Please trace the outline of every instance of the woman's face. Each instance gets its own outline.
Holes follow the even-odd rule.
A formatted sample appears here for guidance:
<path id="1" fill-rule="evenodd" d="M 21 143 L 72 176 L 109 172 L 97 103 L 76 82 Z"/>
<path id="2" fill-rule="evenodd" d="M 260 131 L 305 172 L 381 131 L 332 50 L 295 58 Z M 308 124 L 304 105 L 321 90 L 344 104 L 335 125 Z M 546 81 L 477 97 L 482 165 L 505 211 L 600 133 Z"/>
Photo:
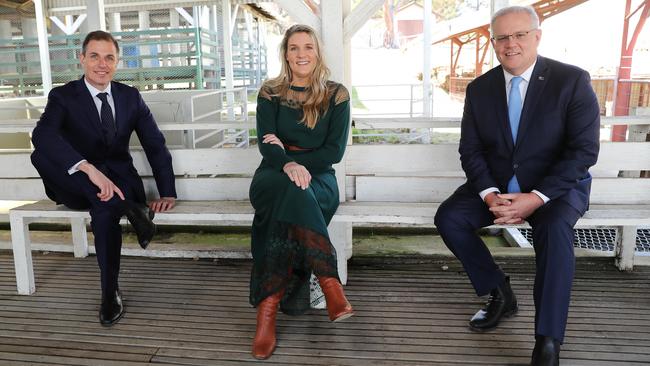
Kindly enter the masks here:
<path id="1" fill-rule="evenodd" d="M 289 37 L 287 46 L 286 57 L 293 76 L 292 83 L 307 83 L 313 72 L 318 61 L 318 54 L 315 42 L 309 34 L 304 32 L 298 32 Z"/>

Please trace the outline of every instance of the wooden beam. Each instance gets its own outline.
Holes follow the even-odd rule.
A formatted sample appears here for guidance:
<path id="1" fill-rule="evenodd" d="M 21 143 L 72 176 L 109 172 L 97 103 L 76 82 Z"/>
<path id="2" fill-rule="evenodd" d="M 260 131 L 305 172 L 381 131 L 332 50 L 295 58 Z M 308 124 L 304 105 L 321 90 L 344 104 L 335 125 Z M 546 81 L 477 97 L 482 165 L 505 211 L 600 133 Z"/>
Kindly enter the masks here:
<path id="1" fill-rule="evenodd" d="M 232 89 L 234 86 L 234 68 L 232 59 L 233 57 L 233 52 L 232 39 L 230 31 L 231 27 L 231 22 L 234 24 L 235 20 L 231 18 L 231 4 L 230 0 L 222 0 L 222 19 L 223 29 L 226 30 L 222 35 L 224 57 L 225 79 L 227 89 Z M 234 105 L 234 93 L 227 93 L 226 97 L 228 105 Z M 228 111 L 229 118 L 234 119 L 234 113 L 232 109 Z"/>
<path id="2" fill-rule="evenodd" d="M 316 15 L 309 9 L 305 3 L 301 1 L 291 0 L 276 0 L 275 2 L 281 6 L 289 15 L 292 19 L 298 23 L 302 23 L 311 27 L 316 31 L 319 36 L 321 36 L 321 22 L 317 15 Z"/>
<path id="3" fill-rule="evenodd" d="M 86 20 L 89 32 L 97 30 L 106 30 L 105 15 L 105 5 L 104 0 L 86 0 L 86 8 L 87 18 Z"/>
<path id="4" fill-rule="evenodd" d="M 360 3 L 355 7 L 349 15 L 345 17 L 343 24 L 343 36 L 345 41 L 349 41 L 354 35 L 383 4 L 385 0 L 368 0 Z"/>
<path id="5" fill-rule="evenodd" d="M 335 81 L 343 83 L 344 79 L 343 51 L 342 46 L 344 42 L 343 35 L 343 10 L 342 3 L 337 1 L 321 2 L 321 39 L 323 42 L 323 48 L 324 58 L 331 72 L 331 79 Z"/>
<path id="6" fill-rule="evenodd" d="M 48 95 L 53 86 L 50 63 L 49 46 L 47 35 L 47 28 L 44 10 L 43 1 L 41 0 L 34 0 L 35 14 L 37 30 L 38 44 L 40 61 L 43 95 Z"/>

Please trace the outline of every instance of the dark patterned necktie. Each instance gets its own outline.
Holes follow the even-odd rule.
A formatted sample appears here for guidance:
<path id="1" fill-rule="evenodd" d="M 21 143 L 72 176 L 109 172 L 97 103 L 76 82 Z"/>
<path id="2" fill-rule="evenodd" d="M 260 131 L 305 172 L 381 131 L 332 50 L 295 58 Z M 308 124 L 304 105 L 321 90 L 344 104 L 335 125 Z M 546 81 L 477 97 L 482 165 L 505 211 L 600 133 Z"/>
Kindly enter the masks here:
<path id="1" fill-rule="evenodd" d="M 110 106 L 107 100 L 108 93 L 100 93 L 96 95 L 102 102 L 100 114 L 102 124 L 102 128 L 106 137 L 108 145 L 110 145 L 115 137 L 116 131 L 115 123 L 112 111 Z"/>

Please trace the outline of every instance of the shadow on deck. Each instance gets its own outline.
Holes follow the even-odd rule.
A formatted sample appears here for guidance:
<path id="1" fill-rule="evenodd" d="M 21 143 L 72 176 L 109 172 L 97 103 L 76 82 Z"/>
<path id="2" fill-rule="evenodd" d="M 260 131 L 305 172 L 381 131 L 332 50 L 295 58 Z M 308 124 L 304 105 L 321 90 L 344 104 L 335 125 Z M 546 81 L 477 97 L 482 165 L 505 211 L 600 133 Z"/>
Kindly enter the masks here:
<path id="1" fill-rule="evenodd" d="M 256 362 L 249 354 L 255 326 L 255 311 L 248 303 L 249 261 L 198 261 L 170 259 L 123 258 L 121 284 L 127 311 L 120 323 L 109 329 L 98 324 L 99 278 L 95 257 L 77 259 L 67 256 L 35 254 L 34 262 L 37 290 L 33 296 L 16 296 L 13 258 L 6 252 L 0 255 L 0 365 L 40 364 L 85 365 L 139 365 L 153 363 L 187 365 L 241 365 Z M 533 303 L 532 294 L 534 261 L 530 258 L 507 258 L 501 260 L 502 268 L 509 273 L 520 304 L 518 315 L 503 322 L 497 330 L 483 334 L 470 332 L 466 322 L 482 304 L 456 261 L 448 258 L 432 258 L 392 264 L 385 258 L 357 258 L 351 262 L 347 293 L 357 315 L 342 323 L 329 323 L 325 310 L 314 310 L 309 314 L 293 318 L 280 314 L 278 321 L 278 349 L 265 365 L 408 365 L 459 364 L 524 365 L 528 363 L 533 344 Z M 650 267 L 639 267 L 632 273 L 619 273 L 609 259 L 579 258 L 565 343 L 562 350 L 562 365 L 622 365 L 650 363 L 650 302 Z"/>

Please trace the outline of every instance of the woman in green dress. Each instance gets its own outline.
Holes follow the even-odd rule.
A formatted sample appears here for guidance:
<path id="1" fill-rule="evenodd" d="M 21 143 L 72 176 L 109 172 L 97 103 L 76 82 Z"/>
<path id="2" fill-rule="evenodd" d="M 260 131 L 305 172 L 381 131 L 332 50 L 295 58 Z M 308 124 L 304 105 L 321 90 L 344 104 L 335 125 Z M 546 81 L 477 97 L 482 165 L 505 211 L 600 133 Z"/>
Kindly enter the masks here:
<path id="1" fill-rule="evenodd" d="M 252 246 L 253 264 L 250 286 L 250 302 L 257 309 L 257 326 L 252 351 L 254 358 L 263 359 L 270 357 L 276 346 L 275 322 L 278 306 L 284 313 L 292 315 L 301 314 L 309 308 L 309 280 L 312 272 L 317 277 L 324 293 L 330 319 L 335 322 L 353 315 L 352 308 L 345 296 L 338 276 L 335 250 L 328 236 L 327 227 L 338 206 L 340 194 L 332 165 L 342 160 L 348 137 L 350 112 L 348 91 L 342 85 L 328 80 L 329 72 L 321 57 L 320 46 L 313 29 L 304 25 L 294 25 L 287 30 L 281 44 L 282 71 L 279 76 L 264 83 L 257 98 L 257 127 L 258 145 L 263 158 L 253 177 L 250 189 L 250 200 L 256 212 L 252 227 Z"/>

